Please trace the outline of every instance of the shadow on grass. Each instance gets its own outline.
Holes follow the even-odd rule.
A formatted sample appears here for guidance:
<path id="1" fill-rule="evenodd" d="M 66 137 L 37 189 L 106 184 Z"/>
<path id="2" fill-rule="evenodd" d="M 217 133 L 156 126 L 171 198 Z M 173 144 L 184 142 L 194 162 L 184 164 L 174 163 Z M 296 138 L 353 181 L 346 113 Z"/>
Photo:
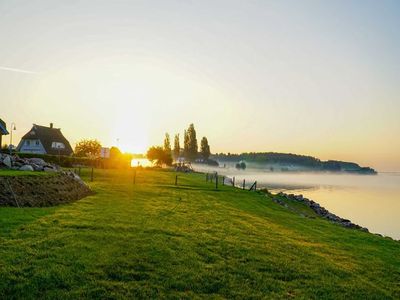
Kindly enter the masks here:
<path id="1" fill-rule="evenodd" d="M 215 188 L 211 187 L 210 188 L 200 187 L 185 185 L 176 185 L 178 186 L 172 185 L 154 185 L 154 186 L 163 188 L 179 190 L 183 190 L 204 191 L 213 192 L 217 192 L 221 191 L 220 189 L 216 190 Z"/>

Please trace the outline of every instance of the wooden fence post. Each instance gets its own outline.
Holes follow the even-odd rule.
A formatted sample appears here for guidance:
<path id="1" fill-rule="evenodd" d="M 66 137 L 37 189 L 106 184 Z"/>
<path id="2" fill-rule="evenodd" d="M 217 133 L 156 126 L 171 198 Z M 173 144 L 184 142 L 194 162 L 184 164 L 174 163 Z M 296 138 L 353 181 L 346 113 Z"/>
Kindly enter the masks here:
<path id="1" fill-rule="evenodd" d="M 233 176 L 232 185 L 234 188 L 235 186 L 235 176 Z"/>
<path id="2" fill-rule="evenodd" d="M 255 192 L 257 188 L 257 181 L 255 181 L 251 187 L 250 186 L 249 191 L 253 190 L 253 188 Z"/>
<path id="3" fill-rule="evenodd" d="M 218 189 L 218 175 L 216 172 L 216 179 L 215 184 L 217 191 Z"/>
<path id="4" fill-rule="evenodd" d="M 245 188 L 245 179 L 243 179 L 243 191 Z"/>
<path id="5" fill-rule="evenodd" d="M 176 175 L 175 180 L 175 186 L 177 186 L 178 182 L 178 175 Z"/>
<path id="6" fill-rule="evenodd" d="M 224 175 L 222 178 L 222 184 L 224 187 L 225 183 L 224 185 L 225 177 Z"/>
<path id="7" fill-rule="evenodd" d="M 92 166 L 91 171 L 91 182 L 93 182 L 94 174 L 94 169 Z"/>

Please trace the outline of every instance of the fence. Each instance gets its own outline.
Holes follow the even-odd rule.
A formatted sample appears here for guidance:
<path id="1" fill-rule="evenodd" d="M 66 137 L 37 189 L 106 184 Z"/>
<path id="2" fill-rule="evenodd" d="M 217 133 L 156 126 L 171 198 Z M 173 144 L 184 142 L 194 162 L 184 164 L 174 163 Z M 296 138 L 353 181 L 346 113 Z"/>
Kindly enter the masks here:
<path id="1" fill-rule="evenodd" d="M 206 183 L 212 184 L 212 186 L 215 190 L 219 190 L 220 185 L 225 186 L 230 185 L 233 187 L 239 188 L 243 190 L 253 191 L 257 191 L 257 181 L 255 181 L 250 185 L 246 185 L 246 181 L 245 179 L 237 185 L 236 183 L 236 179 L 234 176 L 231 178 L 227 176 L 221 176 L 216 172 L 212 173 L 205 173 L 205 179 Z M 75 173 L 81 177 L 83 169 L 90 171 L 85 173 L 89 178 L 92 183 L 95 179 L 96 175 L 94 167 L 85 167 L 81 166 L 73 169 Z M 137 174 L 138 170 L 136 168 L 132 168 L 132 184 L 135 185 L 137 184 Z M 175 174 L 174 181 L 170 181 L 176 186 L 178 186 L 180 181 L 180 174 Z"/>
<path id="2" fill-rule="evenodd" d="M 230 182 L 232 186 L 233 187 L 242 188 L 240 189 L 246 190 L 246 181 L 244 178 L 241 186 L 237 186 L 235 180 L 235 175 L 231 178 L 230 178 L 226 176 L 219 176 L 217 172 L 213 172 L 215 173 L 206 173 L 205 176 L 206 182 L 214 183 L 215 181 L 215 189 L 218 189 L 219 179 L 221 178 L 222 185 L 225 185 L 226 181 Z M 251 191 L 257 191 L 257 181 L 253 181 L 255 182 L 250 186 L 248 190 Z"/>

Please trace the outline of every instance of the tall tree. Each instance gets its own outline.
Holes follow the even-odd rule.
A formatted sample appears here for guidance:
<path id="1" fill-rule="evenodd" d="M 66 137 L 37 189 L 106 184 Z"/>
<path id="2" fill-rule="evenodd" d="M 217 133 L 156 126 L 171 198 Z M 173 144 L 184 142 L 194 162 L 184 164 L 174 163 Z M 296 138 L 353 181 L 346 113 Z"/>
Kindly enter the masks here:
<path id="1" fill-rule="evenodd" d="M 174 138 L 174 147 L 173 151 L 174 157 L 175 159 L 179 157 L 180 155 L 180 145 L 179 134 L 176 134 Z"/>
<path id="2" fill-rule="evenodd" d="M 189 159 L 189 160 L 193 160 L 197 158 L 198 150 L 198 145 L 196 136 L 196 132 L 193 124 L 194 123 L 190 124 L 186 132 L 187 136 L 187 153 L 185 153 L 185 157 Z"/>
<path id="3" fill-rule="evenodd" d="M 184 130 L 184 154 L 185 158 L 187 158 L 189 154 L 187 153 L 189 153 L 189 149 L 188 138 L 187 130 Z"/>
<path id="4" fill-rule="evenodd" d="M 206 137 L 203 137 L 201 141 L 200 152 L 203 159 L 207 160 L 209 158 L 210 154 L 210 147 L 208 143 L 208 141 Z"/>
<path id="5" fill-rule="evenodd" d="M 171 148 L 170 137 L 168 133 L 165 134 L 164 145 L 164 151 L 167 153 L 171 153 Z"/>

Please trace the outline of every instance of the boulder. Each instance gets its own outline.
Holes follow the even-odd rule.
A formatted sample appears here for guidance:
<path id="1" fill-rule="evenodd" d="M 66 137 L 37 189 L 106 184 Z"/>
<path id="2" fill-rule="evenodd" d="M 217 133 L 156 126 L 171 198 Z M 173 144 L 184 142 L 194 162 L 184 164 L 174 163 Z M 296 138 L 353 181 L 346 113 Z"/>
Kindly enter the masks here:
<path id="1" fill-rule="evenodd" d="M 57 170 L 53 168 L 49 167 L 45 166 L 47 167 L 44 167 L 43 171 L 48 172 L 57 172 Z"/>
<path id="2" fill-rule="evenodd" d="M 19 170 L 24 171 L 34 171 L 34 168 L 30 165 L 24 165 L 20 167 Z"/>
<path id="3" fill-rule="evenodd" d="M 48 164 L 42 159 L 40 158 L 30 158 L 29 160 L 28 158 L 29 164 L 34 164 L 39 166 L 43 166 L 42 167 Z"/>
<path id="4" fill-rule="evenodd" d="M 29 164 L 32 166 L 35 171 L 43 171 L 43 166 L 40 166 L 33 163 Z"/>
<path id="5" fill-rule="evenodd" d="M 12 166 L 12 161 L 10 156 L 9 155 L 5 155 L 7 156 L 3 159 L 3 164 L 7 166 L 9 168 L 13 167 Z"/>

